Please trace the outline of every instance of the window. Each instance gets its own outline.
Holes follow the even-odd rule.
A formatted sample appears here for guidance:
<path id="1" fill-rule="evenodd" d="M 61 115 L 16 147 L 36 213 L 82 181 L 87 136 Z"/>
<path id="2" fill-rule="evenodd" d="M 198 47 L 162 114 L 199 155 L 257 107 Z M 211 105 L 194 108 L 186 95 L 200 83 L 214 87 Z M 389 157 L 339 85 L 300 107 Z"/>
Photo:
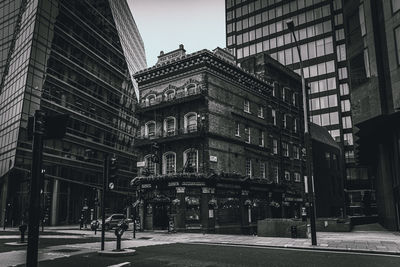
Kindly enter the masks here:
<path id="1" fill-rule="evenodd" d="M 342 117 L 342 124 L 344 129 L 352 128 L 352 124 L 351 117 L 349 116 L 344 116 L 346 117 Z"/>
<path id="2" fill-rule="evenodd" d="M 276 127 L 276 112 L 273 108 L 271 111 L 272 122 L 274 126 L 275 125 Z"/>
<path id="3" fill-rule="evenodd" d="M 300 173 L 295 172 L 294 174 L 294 178 L 295 182 L 301 182 L 301 178 Z"/>
<path id="4" fill-rule="evenodd" d="M 240 136 L 240 123 L 238 122 L 236 122 L 235 132 L 235 136 L 241 137 Z"/>
<path id="5" fill-rule="evenodd" d="M 244 100 L 244 112 L 250 113 L 250 105 L 249 100 Z"/>
<path id="6" fill-rule="evenodd" d="M 165 94 L 166 101 L 167 100 L 171 100 L 175 98 L 175 90 L 168 90 Z"/>
<path id="7" fill-rule="evenodd" d="M 165 136 L 171 136 L 175 135 L 175 118 L 173 117 L 169 117 L 164 120 L 164 128 Z"/>
<path id="8" fill-rule="evenodd" d="M 390 1 L 392 2 L 392 12 L 395 13 L 400 9 L 400 0 L 394 0 Z"/>
<path id="9" fill-rule="evenodd" d="M 364 62 L 366 77 L 369 78 L 371 76 L 370 71 L 369 59 L 368 48 L 365 48 L 364 51 Z"/>
<path id="10" fill-rule="evenodd" d="M 293 132 L 296 133 L 297 133 L 298 129 L 298 119 L 294 119 L 293 122 Z"/>
<path id="11" fill-rule="evenodd" d="M 285 179 L 286 181 L 290 181 L 290 172 L 289 171 L 285 171 Z"/>
<path id="12" fill-rule="evenodd" d="M 156 163 L 154 163 L 152 155 L 148 155 L 144 157 L 145 165 L 145 172 L 146 172 L 150 175 L 155 175 L 156 173 Z"/>
<path id="13" fill-rule="evenodd" d="M 245 142 L 247 143 L 251 143 L 251 137 L 250 128 L 247 126 L 245 126 Z"/>
<path id="14" fill-rule="evenodd" d="M 272 168 L 273 178 L 274 176 L 274 182 L 278 184 L 279 182 L 279 169 L 277 165 L 275 164 Z"/>
<path id="15" fill-rule="evenodd" d="M 264 132 L 261 130 L 259 130 L 259 146 L 264 147 Z"/>
<path id="16" fill-rule="evenodd" d="M 345 146 L 346 145 L 351 145 L 349 146 L 353 145 L 353 137 L 352 133 L 345 133 L 343 136 Z"/>
<path id="17" fill-rule="evenodd" d="M 156 123 L 154 121 L 150 121 L 145 124 L 145 136 L 146 138 L 150 138 L 151 139 L 156 137 Z"/>
<path id="18" fill-rule="evenodd" d="M 273 139 L 273 152 L 274 154 L 278 154 L 278 141 L 275 139 Z"/>
<path id="19" fill-rule="evenodd" d="M 346 59 L 346 49 L 345 44 L 340 44 L 342 45 L 337 46 L 337 58 L 338 62 L 341 61 L 347 60 Z"/>
<path id="20" fill-rule="evenodd" d="M 394 30 L 395 36 L 395 40 L 396 50 L 397 62 L 399 66 L 400 64 L 400 26 L 399 26 Z"/>
<path id="21" fill-rule="evenodd" d="M 163 174 L 171 174 L 176 172 L 176 154 L 173 152 L 168 152 L 163 155 Z"/>
<path id="22" fill-rule="evenodd" d="M 152 95 L 147 96 L 146 101 L 146 105 L 151 105 L 155 104 L 156 100 L 156 96 L 154 94 Z"/>
<path id="23" fill-rule="evenodd" d="M 190 84 L 185 88 L 187 95 L 192 95 L 196 93 L 196 84 Z"/>
<path id="24" fill-rule="evenodd" d="M 364 4 L 361 4 L 359 7 L 359 19 L 361 31 L 361 36 L 365 36 L 366 34 L 366 28 L 364 12 Z"/>
<path id="25" fill-rule="evenodd" d="M 331 164 L 331 160 L 330 160 L 331 158 L 330 153 L 326 152 L 325 152 L 325 162 L 328 168 L 330 168 Z"/>
<path id="26" fill-rule="evenodd" d="M 251 177 L 252 177 L 252 163 L 251 159 L 246 159 L 246 176 Z"/>
<path id="27" fill-rule="evenodd" d="M 345 79 L 348 78 L 347 68 L 345 67 L 341 68 L 338 69 L 339 75 L 339 80 Z"/>
<path id="28" fill-rule="evenodd" d="M 198 172 L 198 151 L 192 148 L 190 148 L 183 153 L 183 160 L 184 172 L 188 173 L 191 172 Z"/>
<path id="29" fill-rule="evenodd" d="M 289 157 L 289 148 L 288 143 L 284 142 L 282 142 L 282 150 L 283 156 L 288 157 Z"/>
<path id="30" fill-rule="evenodd" d="M 259 106 L 258 109 L 258 117 L 263 118 L 264 118 L 264 111 L 262 106 Z"/>
<path id="31" fill-rule="evenodd" d="M 285 128 L 286 130 L 287 126 L 287 121 L 288 119 L 286 114 L 283 114 L 283 128 Z"/>
<path id="32" fill-rule="evenodd" d="M 185 133 L 197 132 L 197 114 L 193 112 L 190 113 L 186 114 L 184 117 L 184 127 Z"/>
<path id="33" fill-rule="evenodd" d="M 350 100 L 342 100 L 341 103 L 341 108 L 342 112 L 350 111 Z"/>
<path id="34" fill-rule="evenodd" d="M 260 177 L 262 178 L 266 178 L 266 166 L 265 162 L 260 162 Z"/>
<path id="35" fill-rule="evenodd" d="M 343 83 L 345 84 L 340 84 L 340 95 L 343 96 L 348 95 L 349 93 L 349 87 L 347 83 Z"/>
<path id="36" fill-rule="evenodd" d="M 295 146 L 293 146 L 293 157 L 296 159 L 300 159 L 300 156 L 299 147 Z"/>

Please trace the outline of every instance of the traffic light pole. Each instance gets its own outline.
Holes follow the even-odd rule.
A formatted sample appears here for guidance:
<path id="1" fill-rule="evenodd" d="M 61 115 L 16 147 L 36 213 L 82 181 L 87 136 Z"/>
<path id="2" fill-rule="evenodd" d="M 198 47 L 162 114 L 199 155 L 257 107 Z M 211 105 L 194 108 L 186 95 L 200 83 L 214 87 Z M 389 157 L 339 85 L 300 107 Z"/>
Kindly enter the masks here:
<path id="1" fill-rule="evenodd" d="M 101 214 L 102 220 L 101 239 L 101 251 L 105 250 L 104 249 L 105 233 L 105 200 L 107 188 L 108 173 L 109 167 L 109 157 L 108 153 L 105 157 L 104 161 L 103 174 L 103 186 L 102 195 Z"/>
<path id="2" fill-rule="evenodd" d="M 34 120 L 33 142 L 32 159 L 31 174 L 30 191 L 29 220 L 28 229 L 28 243 L 26 261 L 26 267 L 37 267 L 38 251 L 39 227 L 40 213 L 40 191 L 42 163 L 43 138 L 44 132 L 44 115 L 43 111 L 36 110 Z"/>

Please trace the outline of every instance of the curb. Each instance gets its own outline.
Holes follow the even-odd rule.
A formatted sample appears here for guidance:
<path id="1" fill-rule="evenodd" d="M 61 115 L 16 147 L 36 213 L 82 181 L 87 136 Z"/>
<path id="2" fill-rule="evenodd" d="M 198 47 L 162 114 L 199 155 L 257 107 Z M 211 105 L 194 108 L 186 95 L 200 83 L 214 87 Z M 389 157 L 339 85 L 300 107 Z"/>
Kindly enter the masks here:
<path id="1" fill-rule="evenodd" d="M 135 254 L 136 252 L 136 250 L 132 249 L 124 249 L 120 251 L 107 250 L 101 251 L 97 251 L 98 255 L 103 256 L 117 257 L 122 256 L 131 256 Z"/>
<path id="2" fill-rule="evenodd" d="M 22 242 L 16 241 L 18 242 L 12 242 L 4 243 L 4 245 L 9 246 L 27 246 L 28 244 L 27 240 L 26 242 Z"/>
<path id="3" fill-rule="evenodd" d="M 313 251 L 314 250 L 325 251 L 342 252 L 346 253 L 347 252 L 351 252 L 365 254 L 389 255 L 396 256 L 400 256 L 400 252 L 392 252 L 388 251 L 388 252 L 372 250 L 350 249 L 322 247 L 311 246 L 309 247 L 291 246 L 285 245 L 287 246 L 262 245 L 245 244 L 237 243 L 233 243 L 211 242 L 205 242 L 197 241 L 195 242 L 191 242 L 188 244 L 197 244 L 218 245 L 222 245 L 231 246 L 229 245 L 238 246 L 248 246 L 250 247 L 269 248 L 294 249 L 305 250 Z"/>

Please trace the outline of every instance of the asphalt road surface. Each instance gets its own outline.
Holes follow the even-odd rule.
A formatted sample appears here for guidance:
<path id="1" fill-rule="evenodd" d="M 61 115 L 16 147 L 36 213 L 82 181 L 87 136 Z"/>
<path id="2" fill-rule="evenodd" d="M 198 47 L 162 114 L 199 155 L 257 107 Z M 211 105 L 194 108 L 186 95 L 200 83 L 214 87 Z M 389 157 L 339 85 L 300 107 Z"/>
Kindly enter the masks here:
<path id="1" fill-rule="evenodd" d="M 161 266 L 176 267 L 228 267 L 249 266 L 253 267 L 262 266 L 305 266 L 309 267 L 316 266 L 322 266 L 326 267 L 333 266 L 337 267 L 376 266 L 383 267 L 400 266 L 400 256 L 359 253 L 345 252 L 346 253 L 328 251 L 274 248 L 225 245 L 207 244 L 171 244 L 136 248 L 136 253 L 134 256 L 122 257 L 112 257 L 100 256 L 95 253 L 84 254 L 48 261 L 40 262 L 39 266 L 55 266 L 59 267 L 66 266 L 94 266 L 98 267 L 105 266 L 109 266 L 129 262 L 135 267 L 157 267 Z"/>

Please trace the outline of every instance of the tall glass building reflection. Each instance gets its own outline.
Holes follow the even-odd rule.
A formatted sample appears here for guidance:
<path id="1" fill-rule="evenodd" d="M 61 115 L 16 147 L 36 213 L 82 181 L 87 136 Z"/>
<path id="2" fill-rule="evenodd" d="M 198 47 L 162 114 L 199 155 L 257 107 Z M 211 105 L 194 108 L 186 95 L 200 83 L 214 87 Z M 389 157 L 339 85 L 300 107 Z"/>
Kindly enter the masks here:
<path id="1" fill-rule="evenodd" d="M 109 208 L 119 212 L 124 208 L 123 201 L 129 189 L 129 182 L 136 172 L 133 144 L 137 121 L 134 115 L 135 106 L 137 102 L 136 89 L 130 77 L 136 71 L 146 67 L 143 42 L 132 16 L 128 17 L 127 3 L 123 0 L 117 5 L 110 0 L 88 0 L 84 1 L 72 0 L 7 0 L 0 3 L 0 77 L 3 81 L 0 85 L 0 194 L 1 222 L 6 216 L 9 223 L 18 223 L 27 211 L 29 187 L 31 158 L 31 143 L 27 138 L 27 124 L 28 116 L 33 115 L 35 110 L 42 109 L 48 114 L 69 113 L 71 118 L 69 122 L 66 137 L 61 140 L 47 140 L 44 145 L 44 170 L 46 178 L 43 187 L 43 203 L 49 223 L 54 224 L 77 222 L 84 204 L 96 212 L 95 200 L 99 198 L 102 179 L 103 161 L 105 154 L 115 154 L 120 162 L 116 192 L 112 197 L 114 201 L 108 201 Z"/>
<path id="2" fill-rule="evenodd" d="M 360 178 L 352 176 L 359 175 L 368 175 L 355 166 L 351 107 L 348 80 L 348 73 L 346 59 L 346 48 L 343 21 L 343 15 L 342 0 L 226 0 L 226 37 L 227 47 L 231 49 L 240 62 L 253 55 L 261 53 L 268 53 L 272 57 L 300 74 L 300 66 L 298 52 L 291 34 L 286 25 L 286 21 L 292 19 L 295 26 L 295 34 L 300 46 L 300 51 L 304 66 L 304 74 L 310 88 L 309 97 L 310 120 L 319 125 L 326 127 L 333 138 L 343 146 L 348 180 Z"/>

